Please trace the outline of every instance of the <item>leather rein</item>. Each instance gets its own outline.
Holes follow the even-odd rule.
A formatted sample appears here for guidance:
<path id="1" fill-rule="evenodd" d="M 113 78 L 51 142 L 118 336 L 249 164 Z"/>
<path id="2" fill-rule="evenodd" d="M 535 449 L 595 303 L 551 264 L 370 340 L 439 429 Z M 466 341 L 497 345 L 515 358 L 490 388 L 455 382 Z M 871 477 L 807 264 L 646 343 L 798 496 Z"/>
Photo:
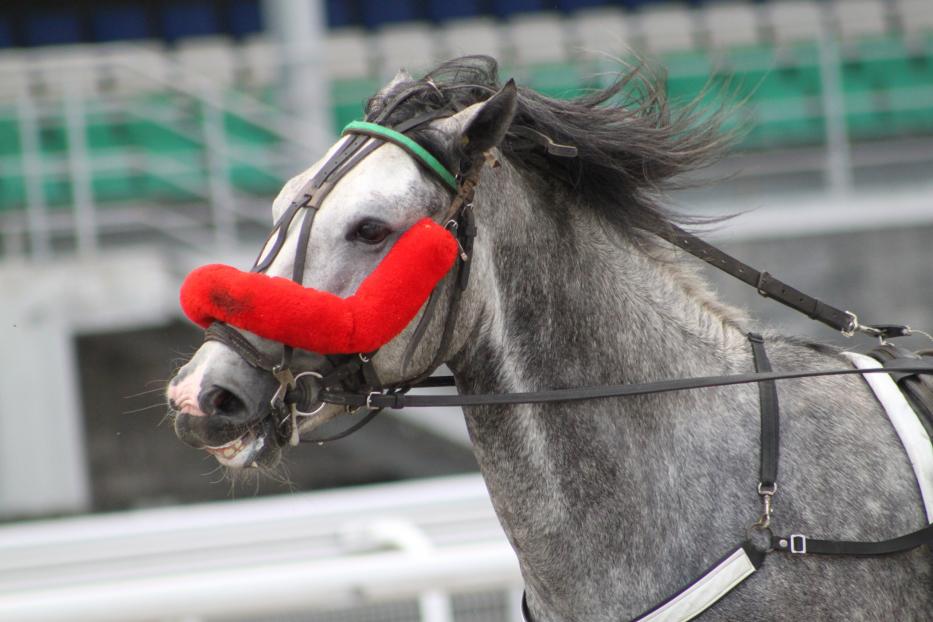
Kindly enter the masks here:
<path id="1" fill-rule="evenodd" d="M 403 376 L 435 312 L 444 287 L 451 291 L 442 336 L 434 358 L 426 368 L 405 381 L 386 386 L 379 379 L 371 360 L 375 352 L 327 356 L 326 369 L 313 372 L 292 370 L 293 348 L 283 343 L 280 360 L 271 360 L 234 328 L 216 321 L 205 332 L 205 340 L 218 340 L 237 352 L 248 364 L 274 375 L 280 386 L 271 401 L 272 412 L 281 416 L 278 428 L 293 445 L 302 442 L 327 442 L 342 438 L 364 426 L 383 409 L 546 403 L 623 397 L 780 380 L 871 373 L 885 373 L 885 369 L 863 370 L 851 368 L 815 371 L 779 372 L 758 370 L 752 373 L 665 380 L 638 384 L 607 385 L 509 393 L 454 395 L 406 395 L 413 388 L 455 387 L 453 376 L 431 376 L 443 362 L 459 315 L 459 300 L 468 286 L 473 242 L 476 230 L 472 207 L 473 194 L 486 159 L 471 163 L 467 170 L 452 174 L 405 133 L 453 111 L 444 108 L 419 115 L 390 129 L 380 125 L 407 97 L 418 91 L 416 86 L 400 95 L 369 122 L 352 122 L 344 132 L 350 136 L 305 185 L 276 222 L 251 270 L 264 273 L 281 251 L 293 222 L 303 211 L 291 280 L 302 283 L 311 230 L 317 210 L 339 180 L 374 150 L 387 142 L 397 144 L 455 194 L 441 222 L 457 237 L 460 253 L 452 272 L 438 284 L 425 306 L 422 317 L 403 356 Z M 883 340 L 913 334 L 907 325 L 861 325 L 856 314 L 843 311 L 807 295 L 768 274 L 755 269 L 671 223 L 656 233 L 664 240 L 757 289 L 758 293 L 796 310 L 850 337 L 858 332 Z M 367 410 L 364 418 L 342 433 L 325 438 L 303 439 L 297 435 L 297 417 L 313 415 L 327 404 L 342 405 L 351 413 Z M 933 373 L 933 365 L 920 361 L 902 371 L 909 373 Z M 558 150 L 548 148 L 549 153 L 574 158 L 575 148 L 557 144 Z"/>

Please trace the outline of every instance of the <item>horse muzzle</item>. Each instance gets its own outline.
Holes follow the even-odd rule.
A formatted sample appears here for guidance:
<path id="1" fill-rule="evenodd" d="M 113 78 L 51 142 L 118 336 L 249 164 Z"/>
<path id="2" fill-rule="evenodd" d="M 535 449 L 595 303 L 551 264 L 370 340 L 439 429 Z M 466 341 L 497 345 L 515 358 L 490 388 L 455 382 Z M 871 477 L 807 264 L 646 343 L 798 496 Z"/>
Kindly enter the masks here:
<path id="1" fill-rule="evenodd" d="M 208 451 L 222 464 L 230 467 L 269 466 L 277 462 L 282 435 L 291 432 L 280 430 L 281 418 L 275 416 L 269 402 L 275 388 L 270 380 L 239 363 L 210 367 L 205 359 L 217 360 L 216 355 L 206 356 L 199 353 L 168 383 L 167 396 L 175 431 L 179 439 L 190 446 Z M 260 394 L 264 399 L 255 397 Z"/>

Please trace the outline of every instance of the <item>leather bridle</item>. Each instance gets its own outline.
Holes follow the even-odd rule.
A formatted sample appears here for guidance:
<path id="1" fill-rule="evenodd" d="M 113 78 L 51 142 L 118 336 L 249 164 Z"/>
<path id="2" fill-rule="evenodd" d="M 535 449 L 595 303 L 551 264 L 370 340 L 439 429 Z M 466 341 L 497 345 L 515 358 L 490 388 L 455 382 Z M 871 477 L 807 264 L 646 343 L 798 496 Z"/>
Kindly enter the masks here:
<path id="1" fill-rule="evenodd" d="M 302 284 L 313 222 L 324 200 L 344 176 L 373 151 L 387 142 L 397 145 L 438 178 L 454 195 L 440 222 L 457 238 L 459 254 L 452 272 L 435 287 L 403 356 L 402 375 L 406 373 L 434 315 L 443 289 L 449 290 L 446 318 L 437 350 L 428 366 L 403 383 L 383 385 L 372 362 L 375 352 L 328 356 L 325 371 L 293 371 L 294 347 L 282 343 L 281 357 L 276 361 L 264 354 L 236 329 L 222 322 L 214 322 L 205 331 L 205 339 L 224 343 L 250 365 L 275 377 L 278 387 L 270 403 L 272 414 L 276 419 L 276 435 L 294 445 L 303 442 L 323 443 L 345 437 L 369 423 L 382 409 L 371 401 L 377 396 L 404 394 L 414 385 L 433 384 L 427 379 L 443 363 L 459 316 L 460 298 L 468 284 L 473 243 L 476 231 L 472 208 L 473 194 L 486 159 L 468 162 L 466 169 L 453 174 L 420 145 L 404 134 L 452 111 L 445 108 L 424 113 L 390 128 L 380 125 L 404 100 L 419 89 L 413 88 L 396 97 L 373 121 L 353 122 L 343 131 L 348 138 L 303 187 L 276 222 L 251 270 L 259 273 L 266 272 L 281 250 L 294 221 L 301 217 L 291 280 Z M 345 407 L 350 414 L 364 408 L 368 411 L 362 419 L 343 432 L 324 438 L 300 439 L 297 417 L 313 415 L 327 403 L 322 394 L 324 387 L 367 397 L 358 405 Z"/>

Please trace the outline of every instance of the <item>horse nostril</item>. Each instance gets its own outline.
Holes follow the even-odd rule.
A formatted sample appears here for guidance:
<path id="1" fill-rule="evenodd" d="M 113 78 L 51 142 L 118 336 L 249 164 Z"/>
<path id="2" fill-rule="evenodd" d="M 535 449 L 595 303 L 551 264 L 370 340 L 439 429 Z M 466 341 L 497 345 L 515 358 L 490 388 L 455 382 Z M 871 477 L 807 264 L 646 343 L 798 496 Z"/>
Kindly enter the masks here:
<path id="1" fill-rule="evenodd" d="M 233 416 L 244 413 L 246 409 L 245 404 L 235 394 L 221 387 L 216 387 L 206 392 L 202 399 L 202 408 L 204 412 L 210 415 L 225 416 Z"/>

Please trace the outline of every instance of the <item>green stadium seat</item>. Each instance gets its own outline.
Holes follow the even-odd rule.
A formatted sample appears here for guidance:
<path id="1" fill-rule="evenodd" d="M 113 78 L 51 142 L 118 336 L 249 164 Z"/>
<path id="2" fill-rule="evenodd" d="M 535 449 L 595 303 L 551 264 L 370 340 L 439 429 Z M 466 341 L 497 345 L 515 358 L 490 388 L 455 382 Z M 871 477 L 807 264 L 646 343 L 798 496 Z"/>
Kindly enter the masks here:
<path id="1" fill-rule="evenodd" d="M 24 208 L 26 204 L 26 193 L 24 180 L 22 176 L 18 174 L 13 174 L 5 171 L 3 175 L 0 175 L 0 213 L 13 211 Z"/>
<path id="2" fill-rule="evenodd" d="M 95 171 L 92 181 L 92 189 L 95 201 L 105 204 L 120 201 L 140 200 L 144 198 L 145 188 L 145 175 L 135 171 L 128 167 L 116 169 L 112 168 L 104 171 Z"/>
<path id="3" fill-rule="evenodd" d="M 841 71 L 847 114 L 846 118 L 849 131 L 853 138 L 875 138 L 885 136 L 930 131 L 933 127 L 933 56 L 923 50 L 919 53 L 908 48 L 901 39 L 894 38 L 861 41 L 853 53 L 843 60 Z"/>
<path id="4" fill-rule="evenodd" d="M 747 117 L 752 125 L 742 143 L 743 147 L 754 148 L 817 143 L 823 139 L 822 111 L 820 98 L 821 82 L 817 51 L 812 44 L 785 47 L 780 54 L 770 45 L 741 46 L 713 56 L 701 51 L 683 52 L 667 56 L 664 60 L 669 72 L 668 91 L 673 105 L 685 105 L 699 98 L 699 112 L 711 113 L 724 105 L 728 108 L 735 107 L 736 114 L 725 118 L 724 129 L 732 129 Z"/>
<path id="5" fill-rule="evenodd" d="M 231 181 L 235 188 L 241 191 L 258 195 L 275 193 L 282 187 L 284 180 L 277 176 L 261 169 L 261 168 L 244 163 L 237 162 L 230 166 L 229 171 Z"/>
<path id="6" fill-rule="evenodd" d="M 281 142 L 281 138 L 266 129 L 239 116 L 227 112 L 224 119 L 226 136 L 230 143 L 247 147 L 265 148 L 273 147 Z"/>
<path id="7" fill-rule="evenodd" d="M 359 78 L 353 79 L 335 80 L 331 82 L 331 98 L 335 133 L 339 133 L 348 122 L 362 119 L 364 114 L 364 106 L 366 102 L 378 89 L 380 85 L 376 80 L 369 78 Z"/>
<path id="8" fill-rule="evenodd" d="M 60 210 L 69 209 L 72 203 L 72 187 L 69 179 L 62 177 L 54 177 L 50 175 L 45 175 L 42 186 L 45 200 L 47 207 Z"/>
<path id="9" fill-rule="evenodd" d="M 598 86 L 585 78 L 583 73 L 579 67 L 572 63 L 549 63 L 547 64 L 539 64 L 525 68 L 525 78 L 529 86 L 547 96 L 559 99 L 570 99 L 581 96 L 591 89 Z"/>
<path id="10" fill-rule="evenodd" d="M 0 114 L 0 157 L 11 156 L 18 156 L 21 149 L 21 145 L 18 119 L 15 114 L 15 111 L 2 111 Z"/>

